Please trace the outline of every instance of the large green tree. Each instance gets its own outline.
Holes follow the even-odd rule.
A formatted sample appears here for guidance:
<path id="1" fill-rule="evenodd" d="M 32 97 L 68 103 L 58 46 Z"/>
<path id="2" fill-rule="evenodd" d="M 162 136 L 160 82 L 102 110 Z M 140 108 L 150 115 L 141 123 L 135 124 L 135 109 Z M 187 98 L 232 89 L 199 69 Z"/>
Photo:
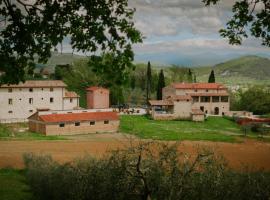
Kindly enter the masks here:
<path id="1" fill-rule="evenodd" d="M 208 83 L 215 83 L 215 77 L 214 70 L 211 70 L 211 72 L 209 76 Z"/>
<path id="2" fill-rule="evenodd" d="M 165 79 L 164 74 L 162 69 L 159 74 L 158 84 L 157 89 L 157 100 L 161 100 L 162 98 L 162 88 L 166 87 L 165 86 Z"/>
<path id="3" fill-rule="evenodd" d="M 132 61 L 134 57 L 131 44 L 141 42 L 141 34 L 134 26 L 133 18 L 134 10 L 128 7 L 128 0 L 63 0 L 59 1 L 39 0 L 30 1 L 20 0 L 0 0 L 0 18 L 1 22 L 0 37 L 0 71 L 2 72 L 0 78 L 0 83 L 17 83 L 24 80 L 24 75 L 26 70 L 33 71 L 35 61 L 45 63 L 51 55 L 51 50 L 63 42 L 66 37 L 70 38 L 70 45 L 74 51 L 89 52 L 113 52 L 115 56 L 127 63 Z M 119 65 L 118 71 L 123 70 L 123 66 Z"/>
<path id="4" fill-rule="evenodd" d="M 233 15 L 231 19 L 227 22 L 226 29 L 221 29 L 220 32 L 221 36 L 229 39 L 229 44 L 241 44 L 244 38 L 248 38 L 249 32 L 253 36 L 257 38 L 261 39 L 263 45 L 270 47 L 270 0 L 240 0 L 235 2 L 232 9 Z M 202 0 L 206 6 L 210 6 L 212 4 L 217 4 L 220 0 Z"/>
<path id="5" fill-rule="evenodd" d="M 149 60 L 147 67 L 147 71 L 146 86 L 146 101 L 147 103 L 150 98 L 151 92 L 152 77 L 151 68 L 151 66 L 150 62 Z"/>

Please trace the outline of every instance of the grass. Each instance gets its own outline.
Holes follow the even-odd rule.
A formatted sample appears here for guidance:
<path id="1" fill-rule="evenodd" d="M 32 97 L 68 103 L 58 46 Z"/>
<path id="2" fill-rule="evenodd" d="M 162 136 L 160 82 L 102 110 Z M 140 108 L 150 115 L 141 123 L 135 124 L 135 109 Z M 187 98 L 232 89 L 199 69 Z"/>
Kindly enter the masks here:
<path id="1" fill-rule="evenodd" d="M 168 140 L 166 141 L 175 140 L 201 140 L 214 141 L 233 142 L 237 142 L 237 137 L 243 134 L 240 129 L 240 126 L 233 122 L 227 119 L 220 117 L 210 117 L 204 122 L 180 121 L 160 121 L 152 120 L 146 116 L 121 116 L 120 131 L 124 133 L 133 134 L 141 138 L 145 139 Z"/>
<path id="2" fill-rule="evenodd" d="M 65 140 L 65 138 L 60 136 L 46 136 L 42 134 L 28 131 L 26 123 L 18 123 L 14 124 L 0 124 L 0 140 Z"/>
<path id="3" fill-rule="evenodd" d="M 29 186 L 26 184 L 25 171 L 21 170 L 7 169 L 0 169 L 0 199 L 3 200 L 28 200 L 33 199 Z"/>

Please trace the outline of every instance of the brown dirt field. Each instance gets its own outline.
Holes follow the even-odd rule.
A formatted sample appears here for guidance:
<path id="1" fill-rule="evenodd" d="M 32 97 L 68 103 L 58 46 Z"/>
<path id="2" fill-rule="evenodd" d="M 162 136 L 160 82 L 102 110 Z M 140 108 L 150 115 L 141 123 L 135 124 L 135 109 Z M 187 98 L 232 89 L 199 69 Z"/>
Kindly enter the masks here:
<path id="1" fill-rule="evenodd" d="M 50 154 L 55 159 L 60 162 L 66 162 L 78 157 L 89 155 L 101 156 L 109 150 L 118 148 L 129 144 L 128 139 L 122 138 L 109 138 L 108 136 L 104 137 L 101 137 L 93 139 L 86 139 L 62 141 L 0 141 L 0 168 L 8 167 L 19 168 L 24 168 L 22 155 L 27 152 L 31 152 L 39 154 Z M 198 142 L 184 141 L 179 144 L 179 150 L 189 154 L 195 156 L 198 148 L 206 147 L 224 156 L 228 162 L 229 166 L 235 169 L 240 169 L 244 166 L 252 167 L 254 169 L 262 169 L 270 171 L 270 143 L 265 143 L 252 140 L 246 140 L 242 143 L 232 143 L 210 142 Z"/>

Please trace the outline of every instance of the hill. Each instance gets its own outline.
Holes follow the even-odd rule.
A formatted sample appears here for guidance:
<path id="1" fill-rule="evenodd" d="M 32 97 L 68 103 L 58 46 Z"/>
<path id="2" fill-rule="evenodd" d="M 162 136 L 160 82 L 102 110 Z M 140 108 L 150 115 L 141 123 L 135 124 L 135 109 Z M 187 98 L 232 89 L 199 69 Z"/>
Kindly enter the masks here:
<path id="1" fill-rule="evenodd" d="M 197 76 L 197 81 L 207 81 L 210 73 L 213 68 L 216 76 L 216 81 L 225 83 L 229 85 L 242 84 L 247 84 L 260 83 L 258 84 L 270 83 L 270 59 L 257 56 L 245 56 L 218 64 L 212 67 L 201 67 L 193 68 Z"/>

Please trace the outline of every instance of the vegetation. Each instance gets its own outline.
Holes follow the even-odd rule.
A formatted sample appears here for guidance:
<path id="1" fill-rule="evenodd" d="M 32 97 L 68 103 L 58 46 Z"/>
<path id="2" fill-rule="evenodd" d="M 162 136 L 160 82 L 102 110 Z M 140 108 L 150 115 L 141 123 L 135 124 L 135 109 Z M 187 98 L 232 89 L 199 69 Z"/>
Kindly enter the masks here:
<path id="1" fill-rule="evenodd" d="M 36 156 L 32 154 L 28 154 L 24 156 L 27 180 L 33 192 L 34 197 L 39 200 L 45 200 L 49 199 L 53 200 L 68 199 L 66 200 L 85 199 L 101 200 L 105 199 L 112 200 L 130 199 L 134 200 L 165 199 L 186 199 L 190 200 L 197 199 L 254 200 L 269 199 L 270 195 L 270 177 L 268 173 L 262 172 L 251 172 L 246 170 L 242 172 L 236 172 L 232 171 L 228 168 L 223 160 L 211 152 L 206 150 L 198 152 L 194 159 L 185 154 L 179 153 L 177 144 L 170 145 L 154 143 L 144 143 L 112 152 L 101 158 L 93 158 L 89 157 L 64 164 L 60 164 L 52 160 L 51 156 Z"/>
<path id="2" fill-rule="evenodd" d="M 234 122 L 230 120 L 224 118 L 218 117 L 208 117 L 206 121 L 202 123 L 198 122 L 186 121 L 162 121 L 152 120 L 145 116 L 121 116 L 120 132 L 132 134 L 144 139 L 167 140 L 201 140 L 216 141 L 233 142 L 237 141 L 236 136 L 239 136 L 243 134 L 239 126 Z"/>
<path id="3" fill-rule="evenodd" d="M 215 77 L 214 70 L 212 70 L 209 76 L 208 83 L 215 83 Z"/>
<path id="4" fill-rule="evenodd" d="M 147 72 L 146 87 L 146 104 L 148 104 L 148 100 L 150 99 L 151 87 L 152 83 L 150 82 L 152 82 L 152 78 L 151 67 L 150 61 L 149 60 L 147 67 Z"/>
<path id="5" fill-rule="evenodd" d="M 160 70 L 159 76 L 158 78 L 157 93 L 157 100 L 161 100 L 162 98 L 162 90 L 164 86 L 165 88 L 165 78 L 163 72 L 163 70 Z"/>
<path id="6" fill-rule="evenodd" d="M 33 199 L 32 193 L 31 193 L 29 185 L 26 182 L 25 171 L 21 170 L 9 169 L 0 169 L 0 199 L 5 200 L 29 200 Z"/>
<path id="7" fill-rule="evenodd" d="M 252 1 L 242 0 L 234 3 L 232 10 L 233 14 L 232 18 L 228 21 L 226 29 L 222 29 L 219 31 L 221 36 L 229 39 L 229 44 L 241 44 L 243 39 L 248 37 L 248 33 L 255 37 L 261 39 L 263 45 L 270 47 L 270 25 L 269 21 L 270 17 L 270 5 L 269 0 L 258 0 Z M 203 0 L 206 6 L 213 4 L 217 4 L 220 0 Z"/>
<path id="8" fill-rule="evenodd" d="M 27 125 L 23 123 L 17 123 L 15 124 L 0 124 L 0 140 L 63 140 L 66 138 L 59 136 L 46 136 L 42 134 L 38 133 L 29 132 L 27 129 Z"/>

